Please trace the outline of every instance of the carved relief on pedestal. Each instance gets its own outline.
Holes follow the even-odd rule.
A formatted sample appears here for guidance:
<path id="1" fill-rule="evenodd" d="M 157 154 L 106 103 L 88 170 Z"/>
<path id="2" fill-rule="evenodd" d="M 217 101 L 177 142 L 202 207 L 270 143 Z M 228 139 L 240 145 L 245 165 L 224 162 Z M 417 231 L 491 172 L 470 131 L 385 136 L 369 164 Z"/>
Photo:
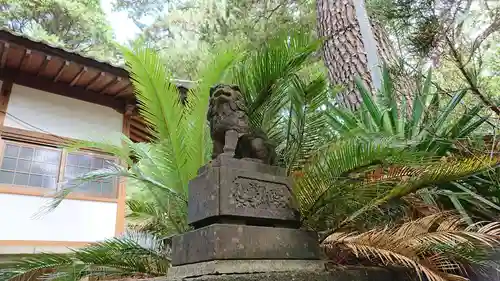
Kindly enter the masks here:
<path id="1" fill-rule="evenodd" d="M 291 192 L 285 184 L 265 181 L 243 177 L 237 177 L 233 182 L 229 194 L 229 202 L 239 208 L 266 209 L 287 209 L 291 207 Z"/>

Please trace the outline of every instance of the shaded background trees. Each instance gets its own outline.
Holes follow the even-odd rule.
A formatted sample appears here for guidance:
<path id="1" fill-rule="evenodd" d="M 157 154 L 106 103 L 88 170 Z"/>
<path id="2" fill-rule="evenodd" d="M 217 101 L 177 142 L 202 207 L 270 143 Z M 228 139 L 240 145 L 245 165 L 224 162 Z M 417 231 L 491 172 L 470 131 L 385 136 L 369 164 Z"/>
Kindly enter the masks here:
<path id="1" fill-rule="evenodd" d="M 30 37 L 50 43 L 57 46 L 62 47 L 105 60 L 116 61 L 116 49 L 113 44 L 113 32 L 109 24 L 106 20 L 106 16 L 101 8 L 99 0 L 70 0 L 66 1 L 50 0 L 2 0 L 0 3 L 0 23 L 3 28 L 26 35 Z"/>
<path id="2" fill-rule="evenodd" d="M 461 87 L 469 87 L 476 96 L 495 110 L 496 99 L 498 47 L 494 42 L 498 36 L 496 32 L 500 23 L 497 2 L 484 0 L 436 1 L 375 0 L 359 1 L 270 0 L 262 1 L 222 0 L 201 1 L 183 0 L 162 1 L 154 0 L 132 1 L 105 1 L 111 3 L 114 11 L 125 12 L 138 29 L 136 36 L 129 36 L 129 45 L 147 45 L 159 50 L 165 62 L 178 78 L 196 80 L 197 71 L 211 53 L 215 44 L 221 42 L 232 44 L 251 44 L 256 46 L 283 30 L 300 30 L 314 37 L 325 37 L 325 48 L 315 56 L 320 60 L 323 55 L 331 85 L 341 84 L 347 89 L 336 98 L 345 108 L 358 103 L 360 99 L 353 82 L 358 74 L 369 88 L 375 88 L 371 74 L 373 67 L 368 65 L 367 55 L 371 49 L 376 50 L 377 64 L 389 63 L 393 75 L 406 78 L 397 81 L 402 97 L 415 87 L 415 78 L 426 73 L 423 69 L 432 64 L 437 70 L 434 77 L 444 91 L 454 91 Z M 70 0 L 66 1 L 46 0 L 29 1 L 17 0 L 1 0 L 0 5 L 1 25 L 5 28 L 104 59 L 116 62 L 120 60 L 113 45 L 113 33 L 98 0 Z M 366 49 L 363 41 L 356 6 L 364 3 L 368 22 L 377 45 Z"/>
<path id="3" fill-rule="evenodd" d="M 497 89 L 498 47 L 494 42 L 498 37 L 497 31 L 500 24 L 499 8 L 497 2 L 480 0 L 440 1 L 371 0 L 361 1 L 268 0 L 264 1 L 223 0 L 200 1 L 184 0 L 161 1 L 155 0 L 131 1 L 105 1 L 112 5 L 114 11 L 126 13 L 137 28 L 137 34 L 129 37 L 128 45 L 147 45 L 159 51 L 164 61 L 179 79 L 196 80 L 198 70 L 212 53 L 214 44 L 223 42 L 242 45 L 249 44 L 256 46 L 278 34 L 282 30 L 300 30 L 314 37 L 325 37 L 324 49 L 315 56 L 319 60 L 323 58 L 325 66 L 319 61 L 314 70 L 322 68 L 328 75 L 331 86 L 340 84 L 346 89 L 336 97 L 338 104 L 348 108 L 357 108 L 361 99 L 354 85 L 354 77 L 358 75 L 370 89 L 379 89 L 380 75 L 374 74 L 374 64 L 388 63 L 391 68 L 391 74 L 399 76 L 396 83 L 400 93 L 398 99 L 411 99 L 407 94 L 417 88 L 418 77 L 425 74 L 425 69 L 431 65 L 436 69 L 434 79 L 445 93 L 466 87 L 494 111 L 500 112 L 496 107 L 498 99 L 494 93 Z M 1 23 L 3 27 L 100 58 L 116 62 L 121 61 L 113 44 L 113 33 L 98 0 L 70 0 L 66 1 L 46 0 L 29 1 L 17 0 L 1 0 L 0 5 Z M 366 48 L 361 29 L 359 14 L 365 14 L 373 36 L 375 46 Z M 376 57 L 376 62 L 368 63 L 369 54 Z M 366 13 L 360 13 L 362 2 Z"/>

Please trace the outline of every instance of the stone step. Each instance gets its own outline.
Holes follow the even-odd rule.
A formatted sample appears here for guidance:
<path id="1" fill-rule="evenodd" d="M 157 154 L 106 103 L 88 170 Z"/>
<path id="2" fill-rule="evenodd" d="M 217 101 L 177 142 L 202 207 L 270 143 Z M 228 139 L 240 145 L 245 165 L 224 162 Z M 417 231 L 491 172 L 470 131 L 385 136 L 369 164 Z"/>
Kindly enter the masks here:
<path id="1" fill-rule="evenodd" d="M 320 250 L 316 233 L 298 229 L 256 226 L 229 224 L 214 224 L 179 235 L 173 238 L 172 245 L 173 249 L 172 265 L 181 265 L 213 260 L 262 259 L 268 260 L 279 259 L 304 260 L 317 260 L 320 256 Z"/>

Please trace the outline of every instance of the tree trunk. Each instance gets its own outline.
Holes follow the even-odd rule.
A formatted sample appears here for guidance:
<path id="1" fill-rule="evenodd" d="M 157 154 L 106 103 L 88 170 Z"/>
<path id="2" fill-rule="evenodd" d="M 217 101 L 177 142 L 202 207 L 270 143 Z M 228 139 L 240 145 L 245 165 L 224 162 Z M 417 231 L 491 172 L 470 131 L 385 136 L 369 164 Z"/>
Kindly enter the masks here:
<path id="1" fill-rule="evenodd" d="M 416 80 L 413 74 L 404 69 L 398 56 L 394 43 L 390 39 L 387 31 L 380 23 L 375 20 L 371 19 L 372 30 L 373 30 L 375 39 L 377 43 L 379 58 L 389 66 L 395 95 L 399 105 L 401 105 L 404 98 L 406 101 L 406 108 L 408 114 L 411 111 L 413 103 L 413 98 L 416 92 Z"/>
<path id="2" fill-rule="evenodd" d="M 361 98 L 355 87 L 354 78 L 358 76 L 362 79 L 365 85 L 373 89 L 372 79 L 367 66 L 367 57 L 361 35 L 360 27 L 356 15 L 353 0 L 317 0 L 317 24 L 318 34 L 320 38 L 325 38 L 323 49 L 323 59 L 328 71 L 329 80 L 333 84 L 339 84 L 345 87 L 345 91 L 339 94 L 337 98 L 337 103 L 341 106 L 353 110 L 357 108 L 361 102 Z"/>
<path id="3" fill-rule="evenodd" d="M 356 77 L 360 77 L 366 87 L 374 94 L 381 86 L 381 76 L 380 67 L 383 62 L 390 63 L 396 61 L 397 56 L 384 29 L 377 22 L 370 23 L 362 0 L 317 0 L 317 27 L 319 38 L 326 38 L 323 47 L 323 58 L 328 71 L 330 82 L 334 85 L 342 85 L 346 89 L 337 96 L 337 103 L 341 106 L 355 111 L 362 101 L 354 82 Z M 398 99 L 402 96 L 398 95 Z"/>

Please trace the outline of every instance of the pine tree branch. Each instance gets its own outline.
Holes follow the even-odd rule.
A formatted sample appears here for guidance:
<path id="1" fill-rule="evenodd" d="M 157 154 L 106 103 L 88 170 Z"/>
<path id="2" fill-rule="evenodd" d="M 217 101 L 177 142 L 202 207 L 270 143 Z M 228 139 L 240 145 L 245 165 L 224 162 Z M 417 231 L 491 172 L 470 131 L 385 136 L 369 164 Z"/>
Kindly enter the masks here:
<path id="1" fill-rule="evenodd" d="M 478 36 L 476 38 L 473 43 L 470 56 L 471 58 L 474 54 L 474 53 L 487 38 L 493 33 L 497 31 L 500 27 L 500 13 L 498 14 L 497 14 L 492 23 Z"/>
<path id="2" fill-rule="evenodd" d="M 473 79 L 465 69 L 465 65 L 462 60 L 457 50 L 454 46 L 453 43 L 447 35 L 445 38 L 450 48 L 451 55 L 455 62 L 460 72 L 465 79 L 467 83 L 468 83 L 473 94 L 477 96 L 483 103 L 499 116 L 500 116 L 500 108 L 493 103 L 489 98 L 480 91 Z"/>

